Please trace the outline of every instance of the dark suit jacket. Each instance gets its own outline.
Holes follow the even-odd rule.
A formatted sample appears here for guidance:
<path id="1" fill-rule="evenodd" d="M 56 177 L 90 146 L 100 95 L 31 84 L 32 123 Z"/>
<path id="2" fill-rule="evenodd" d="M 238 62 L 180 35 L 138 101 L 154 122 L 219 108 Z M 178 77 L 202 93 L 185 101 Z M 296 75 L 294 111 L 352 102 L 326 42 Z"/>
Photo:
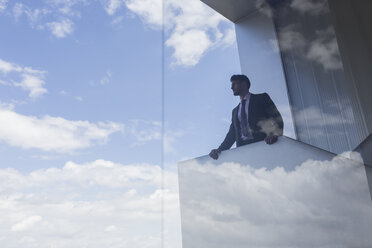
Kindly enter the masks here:
<path id="1" fill-rule="evenodd" d="M 249 102 L 248 113 L 248 117 L 249 125 L 252 130 L 253 138 L 252 140 L 244 141 L 240 138 L 241 133 L 240 128 L 240 123 L 238 119 L 238 113 L 239 105 L 233 109 L 232 114 L 232 122 L 230 126 L 229 130 L 224 140 L 218 149 L 222 151 L 225 150 L 230 149 L 232 145 L 236 142 L 237 147 L 243 145 L 255 142 L 264 140 L 270 133 L 280 136 L 283 134 L 283 121 L 281 116 L 275 105 L 267 93 L 261 94 L 251 94 Z"/>

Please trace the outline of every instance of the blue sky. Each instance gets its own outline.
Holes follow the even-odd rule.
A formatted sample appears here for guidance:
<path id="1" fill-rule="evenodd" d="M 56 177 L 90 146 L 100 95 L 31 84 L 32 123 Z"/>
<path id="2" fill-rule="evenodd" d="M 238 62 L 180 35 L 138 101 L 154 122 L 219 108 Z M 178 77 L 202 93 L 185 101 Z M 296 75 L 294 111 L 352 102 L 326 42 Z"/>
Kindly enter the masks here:
<path id="1" fill-rule="evenodd" d="M 42 0 L 38 1 L 0 0 L 0 247 L 113 247 L 167 247 L 174 248 L 181 247 L 180 216 L 178 188 L 177 161 L 204 155 L 221 143 L 230 124 L 231 111 L 240 100 L 231 94 L 229 77 L 241 71 L 233 24 L 197 0 Z M 302 46 L 307 59 L 321 64 L 326 69 L 340 69 L 341 63 L 335 55 L 337 51 L 336 40 L 321 39 L 328 32 L 321 32 L 308 49 L 304 37 L 290 28 L 278 36 L 281 45 Z M 324 11 L 323 5 L 302 0 L 292 0 L 291 7 L 303 13 L 319 14 Z M 281 114 L 289 117 L 289 108 Z M 161 132 L 161 125 L 165 126 L 164 138 Z M 161 123 L 163 110 L 165 115 L 164 123 Z M 279 179 L 276 189 L 283 185 Z M 165 159 L 161 165 L 162 151 Z M 321 112 L 312 115 L 317 118 Z M 166 205 L 162 209 L 162 199 Z"/>
<path id="2" fill-rule="evenodd" d="M 231 23 L 198 0 L 46 0 L 36 1 L 0 0 L 0 247 L 161 247 L 181 247 L 180 218 L 177 166 L 178 161 L 207 154 L 221 143 L 229 127 L 232 110 L 240 100 L 232 95 L 229 79 L 231 75 L 241 72 L 234 28 Z M 341 66 L 331 53 L 320 52 L 330 45 L 317 42 L 309 59 L 322 63 L 325 68 Z M 321 12 L 323 6 L 300 0 L 293 0 L 291 6 L 301 11 Z M 305 38 L 290 30 L 281 39 L 283 44 L 305 43 Z M 289 108 L 284 108 L 281 115 L 289 117 Z M 161 208 L 161 200 L 165 201 L 165 209 Z M 161 131 L 162 124 L 165 128 L 164 138 Z M 161 123 L 163 110 L 165 115 L 164 123 Z M 164 164 L 160 164 L 163 150 Z M 163 95 L 165 106 L 161 105 Z"/>
<path id="3" fill-rule="evenodd" d="M 0 123 L 0 176 L 3 180 L 1 198 L 5 207 L 0 210 L 0 216 L 9 216 L 0 221 L 0 228 L 7 238 L 0 239 L 13 247 L 25 247 L 53 245 L 57 247 L 76 246 L 95 241 L 80 237 L 97 236 L 103 232 L 106 241 L 96 242 L 97 247 L 120 247 L 122 243 L 145 247 L 156 247 L 159 242 L 160 212 L 159 205 L 160 193 L 161 132 L 162 66 L 164 66 L 165 106 L 165 140 L 166 190 L 171 228 L 166 228 L 166 243 L 171 247 L 180 246 L 178 197 L 176 163 L 182 159 L 203 155 L 220 144 L 227 130 L 232 109 L 238 100 L 231 95 L 229 79 L 232 74 L 241 72 L 232 24 L 198 1 L 165 1 L 165 39 L 162 45 L 161 12 L 161 0 L 117 0 L 99 1 L 71 0 L 13 1 L 0 0 Z M 83 220 L 90 220 L 87 208 L 94 212 L 93 223 Z"/>
<path id="4" fill-rule="evenodd" d="M 25 68 L 29 67 L 40 72 L 38 77 L 42 80 L 42 93 L 31 96 L 29 90 L 15 85 L 21 80 L 24 73 L 13 71 L 2 74 L 3 81 L 8 83 L 1 85 L 1 103 L 14 105 L 13 111 L 19 114 L 39 118 L 45 116 L 60 117 L 70 121 L 88 120 L 91 124 L 99 122 L 113 122 L 122 126 L 123 130 L 114 132 L 107 136 L 108 141 L 103 145 L 88 145 L 89 149 L 74 149 L 61 153 L 62 147 L 45 152 L 45 149 L 36 149 L 31 145 L 14 145 L 9 139 L 2 148 L 6 154 L 15 154 L 9 158 L 3 158 L 3 165 L 19 168 L 35 168 L 48 165 L 43 161 L 38 161 L 40 156 L 66 159 L 66 156 L 83 161 L 89 159 L 93 155 L 129 163 L 140 161 L 159 164 L 159 138 L 141 137 L 147 141 L 138 141 L 139 137 L 132 137 L 131 130 L 156 133 L 161 116 L 161 68 L 162 56 L 161 31 L 158 23 L 149 21 L 120 5 L 115 12 L 107 9 L 111 2 L 57 1 L 46 1 L 37 5 L 30 3 L 7 3 L 1 15 L 2 45 L 3 49 L 1 58 L 4 62 Z M 204 136 L 207 141 L 221 131 L 211 132 L 210 125 L 204 125 L 215 118 L 216 127 L 225 125 L 222 119 L 227 118 L 232 107 L 224 103 L 231 100 L 228 80 L 230 75 L 239 71 L 238 57 L 234 40 L 228 42 L 218 41 L 201 51 L 183 52 L 182 60 L 176 55 L 178 50 L 192 50 L 187 43 L 175 47 L 165 46 L 165 76 L 166 128 L 177 137 L 169 137 L 181 145 L 184 151 L 174 156 L 173 162 L 179 157 L 200 155 L 216 144 L 216 140 L 212 140 L 209 146 L 194 147 L 193 137 Z M 216 31 L 209 27 L 201 29 L 192 26 L 185 29 L 210 35 L 212 40 Z M 222 19 L 218 22 L 217 32 L 231 32 L 231 25 Z M 167 43 L 176 32 L 170 27 L 165 30 Z M 58 23 L 67 30 L 49 28 L 51 23 Z M 19 153 L 19 146 L 23 147 L 19 161 L 15 161 L 15 155 Z M 208 15 L 204 14 L 203 18 L 208 20 Z M 221 113 L 220 108 L 227 110 Z"/>

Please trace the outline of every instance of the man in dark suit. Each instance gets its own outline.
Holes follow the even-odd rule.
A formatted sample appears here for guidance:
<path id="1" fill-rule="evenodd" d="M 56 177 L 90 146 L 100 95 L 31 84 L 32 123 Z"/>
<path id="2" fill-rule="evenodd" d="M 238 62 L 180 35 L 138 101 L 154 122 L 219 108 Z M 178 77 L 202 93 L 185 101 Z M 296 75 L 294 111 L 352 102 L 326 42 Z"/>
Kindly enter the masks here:
<path id="1" fill-rule="evenodd" d="M 228 150 L 236 142 L 237 147 L 259 141 L 265 140 L 267 144 L 272 144 L 276 142 L 279 136 L 283 135 L 283 121 L 281 116 L 275 105 L 267 93 L 259 94 L 253 94 L 249 92 L 250 82 L 247 76 L 243 75 L 233 75 L 230 80 L 231 82 L 231 88 L 235 96 L 240 96 L 241 101 L 238 106 L 233 109 L 232 114 L 232 122 L 228 132 L 224 140 L 221 144 L 218 149 L 213 149 L 209 154 L 213 159 L 217 159 L 221 151 Z"/>

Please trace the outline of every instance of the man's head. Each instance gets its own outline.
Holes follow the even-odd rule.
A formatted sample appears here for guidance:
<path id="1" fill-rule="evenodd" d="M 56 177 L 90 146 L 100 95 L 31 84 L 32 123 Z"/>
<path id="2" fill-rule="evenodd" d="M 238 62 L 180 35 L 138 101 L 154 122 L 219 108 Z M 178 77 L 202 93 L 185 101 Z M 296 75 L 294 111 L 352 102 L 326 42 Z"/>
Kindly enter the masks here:
<path id="1" fill-rule="evenodd" d="M 233 90 L 233 94 L 236 96 L 241 95 L 239 96 L 243 96 L 246 95 L 249 91 L 250 85 L 250 81 L 246 75 L 232 75 L 230 80 L 231 82 L 231 89 Z"/>

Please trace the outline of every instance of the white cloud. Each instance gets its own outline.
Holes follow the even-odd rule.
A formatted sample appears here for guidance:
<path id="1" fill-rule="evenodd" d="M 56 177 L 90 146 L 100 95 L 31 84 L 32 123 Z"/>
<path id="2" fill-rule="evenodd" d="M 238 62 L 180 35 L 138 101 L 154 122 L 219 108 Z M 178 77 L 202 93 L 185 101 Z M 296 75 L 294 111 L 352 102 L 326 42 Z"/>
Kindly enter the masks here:
<path id="1" fill-rule="evenodd" d="M 27 17 L 32 28 L 42 30 L 46 28 L 54 35 L 58 38 L 63 38 L 70 34 L 74 31 L 74 22 L 70 19 L 75 18 L 75 19 L 82 17 L 79 11 L 75 10 L 74 6 L 78 4 L 88 5 L 90 3 L 85 0 L 45 0 L 43 8 L 34 8 L 22 3 L 16 3 L 13 8 L 13 15 L 15 18 L 17 20 L 24 15 Z M 57 21 L 50 21 L 50 19 L 55 20 L 57 16 Z M 45 17 L 49 17 L 47 22 Z"/>
<path id="2" fill-rule="evenodd" d="M 163 138 L 162 136 L 161 129 L 162 127 L 161 122 L 157 121 L 133 120 L 131 120 L 128 125 L 128 130 L 129 128 L 131 134 L 134 136 L 136 141 L 132 146 L 138 146 L 143 145 L 151 141 L 163 141 L 164 148 L 164 152 L 171 153 L 176 151 L 174 144 L 178 138 L 184 135 L 184 132 L 181 130 L 171 130 L 166 128 Z"/>
<path id="3" fill-rule="evenodd" d="M 231 29 L 227 29 L 224 36 L 222 40 L 222 43 L 226 45 L 226 46 L 230 46 L 234 44 L 236 40 L 236 38 L 235 29 L 233 28 L 229 28 Z"/>
<path id="4" fill-rule="evenodd" d="M 16 3 L 13 8 L 13 12 L 14 16 L 16 19 L 17 21 L 18 19 L 21 15 L 22 15 L 24 11 L 23 8 L 23 4 L 21 3 Z"/>
<path id="5" fill-rule="evenodd" d="M 200 30 L 189 30 L 182 33 L 173 33 L 171 37 L 166 41 L 166 45 L 175 48 L 174 52 L 172 56 L 175 60 L 175 64 L 188 66 L 192 66 L 197 64 L 207 49 L 211 46 L 212 42 L 204 31 Z"/>
<path id="6" fill-rule="evenodd" d="M 108 0 L 105 5 L 105 7 L 104 7 L 106 12 L 110 15 L 114 15 L 118 9 L 124 5 L 124 2 L 121 0 Z"/>
<path id="7" fill-rule="evenodd" d="M 192 66 L 198 63 L 205 53 L 220 46 L 228 46 L 234 43 L 235 37 L 233 30 L 233 24 L 228 21 L 221 15 L 208 7 L 199 0 L 165 0 L 164 2 L 165 16 L 164 14 L 165 21 L 164 26 L 168 35 L 166 45 L 173 50 L 173 64 L 184 66 Z M 78 4 L 88 5 L 90 1 L 80 0 L 54 0 L 52 1 L 47 1 L 45 8 L 39 9 L 29 7 L 21 3 L 17 3 L 13 8 L 13 14 L 17 19 L 23 15 L 27 16 L 31 22 L 31 26 L 35 26 L 40 29 L 48 28 L 57 38 L 63 38 L 74 32 L 74 23 L 73 18 L 81 18 L 81 13 L 72 8 Z M 103 7 L 107 14 L 111 16 L 115 16 L 113 23 L 117 23 L 122 20 L 122 16 L 116 17 L 115 15 L 124 4 L 129 10 L 137 15 L 142 19 L 144 23 L 155 29 L 161 29 L 163 20 L 162 9 L 163 0 L 103 0 Z M 59 15 L 59 21 L 50 21 L 46 23 L 43 17 L 53 15 L 53 19 Z M 201 42 L 201 45 L 192 42 Z"/>
<path id="8" fill-rule="evenodd" d="M 30 92 L 29 95 L 30 98 L 36 98 L 48 92 L 47 91 L 43 86 L 46 83 L 43 79 L 43 73 L 37 75 L 27 74 L 27 73 L 22 75 L 23 80 L 19 83 L 14 83 L 15 86 L 20 87 L 25 90 Z"/>
<path id="9" fill-rule="evenodd" d="M 50 14 L 50 10 L 44 9 L 46 8 L 41 9 L 35 8 L 37 9 L 33 9 L 21 3 L 16 3 L 13 8 L 13 14 L 17 21 L 22 15 L 25 15 L 28 19 L 29 20 L 31 25 L 33 26 L 43 17 L 49 14 Z"/>
<path id="10" fill-rule="evenodd" d="M 6 9 L 8 0 L 0 0 L 0 13 Z"/>
<path id="11" fill-rule="evenodd" d="M 21 78 L 19 82 L 13 82 L 14 86 L 22 88 L 24 90 L 29 91 L 29 98 L 35 98 L 39 97 L 48 91 L 43 87 L 45 83 L 44 78 L 47 71 L 37 70 L 33 69 L 29 67 L 23 67 L 18 65 L 14 63 L 8 62 L 0 59 L 0 71 L 5 79 L 9 73 L 15 73 L 17 78 Z M 2 84 L 10 85 L 9 80 L 1 80 Z"/>
<path id="12" fill-rule="evenodd" d="M 344 104 L 342 109 L 340 111 L 337 101 L 328 100 L 326 103 L 328 111 L 324 111 L 320 106 L 312 106 L 302 109 L 295 109 L 296 113 L 296 122 L 300 125 L 306 127 L 309 132 L 302 130 L 302 134 L 307 136 L 310 132 L 313 136 L 309 137 L 310 141 L 314 138 L 327 138 L 341 136 L 342 138 L 345 134 L 345 127 L 349 127 L 354 126 L 354 119 L 352 108 L 350 104 Z M 327 129 L 327 133 L 323 131 Z"/>
<path id="13" fill-rule="evenodd" d="M 162 172 L 159 166 L 145 164 L 125 165 L 103 160 L 97 160 L 90 163 L 82 164 L 68 162 L 61 168 L 49 168 L 37 170 L 25 174 L 13 169 L 0 169 L 0 229 L 2 236 L 0 243 L 0 247 L 85 247 L 139 247 L 152 248 L 159 247 L 161 242 L 161 198 L 163 194 L 166 207 L 165 217 L 168 221 L 165 230 L 167 247 L 172 248 L 181 247 L 176 235 L 179 225 L 178 191 L 177 174 L 165 170 L 166 184 L 162 195 L 161 186 L 161 178 Z"/>
<path id="14" fill-rule="evenodd" d="M 102 77 L 98 80 L 93 81 L 93 80 L 89 82 L 90 86 L 95 86 L 99 84 L 104 85 L 108 84 L 108 82 L 109 84 L 112 77 L 112 73 L 110 69 L 107 69 Z"/>
<path id="15" fill-rule="evenodd" d="M 106 232 L 112 232 L 117 230 L 117 227 L 114 225 L 109 225 L 111 226 L 107 226 L 105 229 Z"/>
<path id="16" fill-rule="evenodd" d="M 177 131 L 173 131 L 169 130 L 165 132 L 164 138 L 163 143 L 164 141 L 164 152 L 168 153 L 172 153 L 176 151 L 174 144 L 177 140 L 179 138 L 183 136 L 184 134 L 184 132 L 180 130 Z"/>
<path id="17" fill-rule="evenodd" d="M 78 101 L 82 102 L 83 101 L 83 97 L 79 96 L 77 96 L 74 98 Z"/>
<path id="18" fill-rule="evenodd" d="M 100 82 L 103 86 L 104 85 L 109 83 L 112 76 L 112 74 L 110 70 L 106 70 L 106 71 L 105 75 L 101 78 Z"/>
<path id="19" fill-rule="evenodd" d="M 0 60 L 0 72 L 4 74 L 8 74 L 7 73 L 15 71 L 16 72 L 21 72 L 22 70 L 23 69 L 19 66 L 13 63 L 5 61 L 1 59 Z"/>
<path id="20" fill-rule="evenodd" d="M 271 8 L 267 3 L 266 0 L 256 0 L 255 3 L 256 9 L 258 9 L 258 11 L 266 16 L 271 18 L 273 14 Z"/>
<path id="21" fill-rule="evenodd" d="M 300 32 L 295 30 L 298 28 L 296 25 L 289 25 L 285 27 L 280 29 L 278 33 L 278 38 L 280 46 L 281 51 L 290 51 L 296 49 L 302 49 L 306 46 L 306 42 L 305 38 Z"/>
<path id="22" fill-rule="evenodd" d="M 64 90 L 60 90 L 62 91 L 59 91 L 59 94 L 62 96 L 64 96 L 68 94 L 68 92 Z"/>
<path id="23" fill-rule="evenodd" d="M 321 65 L 326 70 L 336 70 L 342 68 L 342 64 L 339 52 L 338 44 L 335 35 L 334 31 L 332 27 L 328 27 L 323 30 L 316 30 L 315 33 L 316 38 L 311 40 L 305 38 L 302 32 L 299 32 L 300 26 L 292 24 L 287 26 L 280 29 L 278 33 L 278 40 L 280 47 L 281 51 L 296 51 L 296 53 L 304 58 L 317 63 Z M 272 40 L 270 41 L 274 51 L 277 51 L 276 40 Z"/>
<path id="24" fill-rule="evenodd" d="M 72 8 L 76 5 L 79 4 L 88 5 L 90 1 L 84 0 L 47 0 L 47 4 L 55 11 L 67 16 L 73 16 L 80 17 L 80 12 Z"/>
<path id="25" fill-rule="evenodd" d="M 338 107 L 336 101 L 332 102 L 328 101 L 328 106 L 335 105 L 334 109 L 337 110 L 330 113 L 325 113 L 320 107 L 312 106 L 303 109 L 298 111 L 298 124 L 304 126 L 308 126 L 310 129 L 318 127 L 319 128 L 322 124 L 327 126 L 331 126 L 335 127 L 339 125 L 348 124 L 352 124 L 354 119 L 353 116 L 346 116 L 343 120 L 337 113 Z M 351 106 L 346 105 L 342 108 L 345 110 L 345 113 L 352 113 Z M 318 135 L 322 135 L 319 132 Z M 314 129 L 314 133 L 316 133 Z"/>
<path id="26" fill-rule="evenodd" d="M 73 24 L 74 24 L 71 20 L 67 19 L 64 19 L 64 20 L 57 22 L 50 22 L 45 25 L 51 30 L 52 34 L 56 36 L 58 38 L 63 38 L 72 33 L 73 31 Z"/>
<path id="27" fill-rule="evenodd" d="M 189 247 L 259 247 L 263 248 L 280 247 L 372 247 L 372 237 L 370 233 L 372 226 L 372 207 L 365 170 L 360 163 L 339 156 L 329 160 L 309 160 L 291 169 L 276 166 L 271 169 L 261 168 L 255 168 L 249 165 L 225 162 L 217 165 L 207 161 L 201 164 L 193 160 L 184 165 L 180 171 L 180 184 L 183 232 L 183 240 Z M 348 157 L 361 156 L 357 154 L 342 154 Z"/>
<path id="28" fill-rule="evenodd" d="M 14 224 L 11 228 L 12 231 L 23 231 L 28 229 L 32 227 L 33 226 L 42 219 L 42 217 L 37 215 L 38 216 L 32 216 L 28 217 L 25 219 L 19 222 Z"/>
<path id="29" fill-rule="evenodd" d="M 134 146 L 143 145 L 150 141 L 157 140 L 161 140 L 162 136 L 161 131 L 161 122 L 157 121 L 134 120 L 133 121 L 132 119 L 129 123 L 128 128 L 131 134 L 135 137 L 136 141 L 137 142 L 133 144 Z"/>
<path id="30" fill-rule="evenodd" d="M 14 110 L 13 109 L 15 108 L 14 104 L 10 103 L 1 102 L 0 100 L 0 109 Z"/>
<path id="31" fill-rule="evenodd" d="M 315 61 L 323 66 L 325 70 L 333 70 L 342 69 L 342 64 L 339 52 L 337 41 L 334 33 L 332 28 L 330 27 L 325 30 L 317 31 L 318 38 L 311 42 L 307 55 L 307 58 Z"/>
<path id="32" fill-rule="evenodd" d="M 164 0 L 164 26 L 169 34 L 169 38 L 165 41 L 167 46 L 174 50 L 172 57 L 173 59 L 173 64 L 185 66 L 191 66 L 196 65 L 208 50 L 224 45 L 231 45 L 235 41 L 235 37 L 232 32 L 232 27 L 231 23 L 218 13 L 208 7 L 199 0 Z M 128 9 L 140 16 L 145 23 L 155 28 L 160 28 L 162 24 L 162 0 L 126 0 L 125 3 Z M 223 29 L 219 26 L 224 23 L 231 26 L 230 28 Z"/>
<path id="33" fill-rule="evenodd" d="M 294 9 L 299 11 L 302 13 L 309 13 L 315 15 L 317 15 L 323 13 L 327 10 L 327 1 L 321 0 L 322 1 L 316 0 L 292 0 L 291 4 L 290 6 Z"/>
<path id="34" fill-rule="evenodd" d="M 10 83 L 3 80 L 0 80 L 0 85 L 10 85 Z"/>
<path id="35" fill-rule="evenodd" d="M 54 151 L 60 153 L 64 153 L 71 152 L 75 150 L 89 147 L 93 145 L 105 143 L 110 135 L 119 131 L 123 131 L 124 125 L 112 122 L 105 122 L 91 123 L 87 121 L 73 121 L 58 117 L 44 116 L 40 118 L 39 117 L 23 115 L 9 109 L 0 109 L 0 139 L 10 145 L 20 147 L 26 149 L 34 148 L 46 151 Z"/>
<path id="36" fill-rule="evenodd" d="M 124 20 L 124 16 L 117 16 L 119 17 L 115 17 L 112 21 L 111 24 L 116 25 L 120 23 Z"/>
<path id="37" fill-rule="evenodd" d="M 162 24 L 162 7 L 163 1 L 165 5 L 169 1 L 163 0 L 126 0 L 125 3 L 126 7 L 133 12 L 139 15 L 144 21 L 146 23 L 160 27 Z"/>
<path id="38" fill-rule="evenodd" d="M 278 122 L 279 122 L 281 118 L 276 118 L 278 119 L 272 118 L 267 118 L 269 119 L 262 120 L 257 123 L 257 126 L 260 127 L 260 131 L 266 133 L 267 135 L 274 134 L 280 136 L 282 132 L 282 129 L 278 126 Z"/>

